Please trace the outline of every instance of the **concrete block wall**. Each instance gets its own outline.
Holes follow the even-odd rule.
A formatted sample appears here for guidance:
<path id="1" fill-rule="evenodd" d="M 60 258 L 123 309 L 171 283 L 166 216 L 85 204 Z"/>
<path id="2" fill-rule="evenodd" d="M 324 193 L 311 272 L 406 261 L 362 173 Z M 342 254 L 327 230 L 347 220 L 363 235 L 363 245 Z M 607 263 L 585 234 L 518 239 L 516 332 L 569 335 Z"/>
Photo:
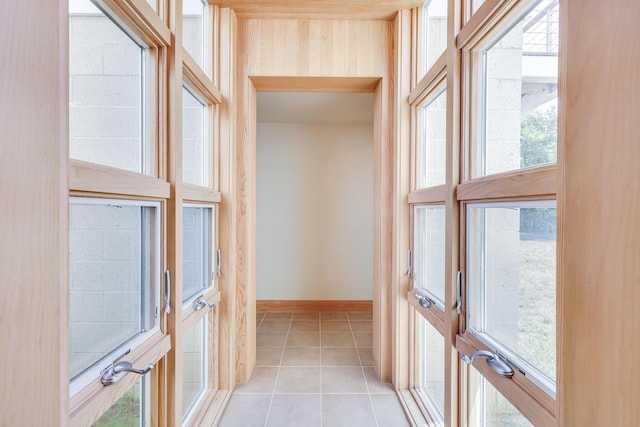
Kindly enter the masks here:
<path id="1" fill-rule="evenodd" d="M 521 103 L 522 87 L 522 24 L 518 24 L 511 30 L 486 53 L 486 68 L 487 72 L 486 103 L 485 175 L 518 169 L 520 164 Z"/>
<path id="2" fill-rule="evenodd" d="M 70 343 L 71 377 L 75 376 L 138 332 L 140 327 L 140 299 L 142 251 L 141 208 L 133 206 L 122 207 L 72 204 L 70 208 Z"/>
<path id="3" fill-rule="evenodd" d="M 421 178 L 420 187 L 427 187 L 441 185 L 446 183 L 446 90 L 430 103 L 426 107 L 423 111 L 426 129 L 426 133 L 424 136 L 425 145 L 424 161 L 424 170 Z"/>
<path id="4" fill-rule="evenodd" d="M 206 107 L 187 90 L 183 87 L 183 106 L 182 110 L 183 118 L 182 134 L 183 138 L 183 181 L 187 183 L 204 186 L 208 185 L 208 176 L 205 164 L 212 164 L 212 161 L 207 161 L 206 156 L 210 155 L 205 144 L 205 133 L 204 128 Z"/>
<path id="5" fill-rule="evenodd" d="M 420 335 L 421 339 L 420 346 L 424 351 L 424 362 L 423 366 L 424 372 L 420 374 L 424 381 L 421 385 L 439 407 L 441 411 L 444 411 L 445 381 L 445 356 L 444 352 L 445 348 L 444 337 L 424 318 L 420 317 L 419 321 Z"/>
<path id="6" fill-rule="evenodd" d="M 209 317 L 205 316 L 190 329 L 185 332 L 183 343 L 183 417 L 200 394 L 204 388 L 204 384 L 203 380 L 205 355 L 203 342 L 206 337 L 206 322 Z"/>
<path id="7" fill-rule="evenodd" d="M 205 260 L 203 246 L 205 243 L 205 233 L 203 221 L 205 212 L 205 208 L 188 207 L 183 207 L 183 214 L 183 301 L 191 298 L 199 289 L 203 289 L 208 284 L 205 282 L 207 278 L 203 276 Z"/>
<path id="8" fill-rule="evenodd" d="M 203 54 L 203 35 L 204 31 L 202 15 L 195 12 L 196 11 L 201 0 L 188 0 L 183 3 L 194 3 L 191 5 L 184 4 L 183 8 L 190 6 L 194 9 L 189 8 L 183 16 L 183 45 L 187 51 L 205 72 L 209 73 L 208 67 L 205 66 Z"/>
<path id="9" fill-rule="evenodd" d="M 447 43 L 447 15 L 443 16 L 430 16 L 429 18 L 427 30 L 427 50 L 426 67 L 423 72 L 426 72 L 440 56 L 445 50 Z M 446 2 L 443 7 L 446 9 Z"/>
<path id="10" fill-rule="evenodd" d="M 416 234 L 414 238 L 415 263 L 414 268 L 414 275 L 415 285 L 421 288 L 429 290 L 444 302 L 445 274 L 445 222 L 446 218 L 444 209 L 436 209 L 425 207 L 416 210 L 414 216 L 414 227 L 416 227 Z"/>
<path id="11" fill-rule="evenodd" d="M 143 80 L 141 67 L 142 55 L 141 48 L 109 19 L 103 15 L 83 15 L 70 15 L 69 30 L 70 56 L 70 108 L 69 112 L 70 136 L 70 157 L 77 159 L 137 172 L 142 172 L 142 88 Z"/>

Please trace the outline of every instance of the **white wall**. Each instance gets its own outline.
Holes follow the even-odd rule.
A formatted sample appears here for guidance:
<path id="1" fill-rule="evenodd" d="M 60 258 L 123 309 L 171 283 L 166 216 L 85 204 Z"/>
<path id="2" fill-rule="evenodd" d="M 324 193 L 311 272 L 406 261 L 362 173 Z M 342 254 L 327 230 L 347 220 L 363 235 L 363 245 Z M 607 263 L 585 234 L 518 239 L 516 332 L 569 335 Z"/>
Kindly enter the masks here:
<path id="1" fill-rule="evenodd" d="M 340 124 L 258 123 L 257 132 L 257 300 L 372 300 L 373 276 L 373 124 L 344 125 Z"/>

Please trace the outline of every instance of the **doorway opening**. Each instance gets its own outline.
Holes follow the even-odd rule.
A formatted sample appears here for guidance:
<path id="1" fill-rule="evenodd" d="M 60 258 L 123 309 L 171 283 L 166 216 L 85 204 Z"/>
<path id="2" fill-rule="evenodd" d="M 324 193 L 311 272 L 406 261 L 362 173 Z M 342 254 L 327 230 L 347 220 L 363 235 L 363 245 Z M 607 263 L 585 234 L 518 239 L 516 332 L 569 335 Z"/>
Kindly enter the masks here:
<path id="1" fill-rule="evenodd" d="M 256 289 L 257 311 L 371 311 L 373 298 L 374 138 L 373 122 L 374 108 L 374 93 L 260 92 L 256 100 L 256 179 L 257 183 L 256 208 Z"/>

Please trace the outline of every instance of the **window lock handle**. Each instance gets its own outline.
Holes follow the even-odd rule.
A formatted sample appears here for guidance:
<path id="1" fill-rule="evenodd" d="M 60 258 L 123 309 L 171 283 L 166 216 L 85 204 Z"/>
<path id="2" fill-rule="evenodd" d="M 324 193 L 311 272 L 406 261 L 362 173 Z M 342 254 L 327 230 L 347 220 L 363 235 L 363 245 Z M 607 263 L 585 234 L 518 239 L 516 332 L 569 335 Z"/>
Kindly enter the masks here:
<path id="1" fill-rule="evenodd" d="M 509 378 L 513 377 L 514 373 L 513 369 L 503 360 L 496 354 L 489 351 L 483 350 L 479 350 L 474 353 L 469 357 L 465 355 L 462 355 L 461 360 L 468 364 L 472 364 L 475 359 L 480 357 L 485 358 L 487 363 L 492 370 L 502 377 Z"/>
<path id="2" fill-rule="evenodd" d="M 104 386 L 108 386 L 118 382 L 119 381 L 130 372 L 142 375 L 144 375 L 154 368 L 154 364 L 152 362 L 142 369 L 138 369 L 134 368 L 130 362 L 126 361 L 121 361 L 112 365 L 103 372 L 102 376 L 101 381 Z"/>

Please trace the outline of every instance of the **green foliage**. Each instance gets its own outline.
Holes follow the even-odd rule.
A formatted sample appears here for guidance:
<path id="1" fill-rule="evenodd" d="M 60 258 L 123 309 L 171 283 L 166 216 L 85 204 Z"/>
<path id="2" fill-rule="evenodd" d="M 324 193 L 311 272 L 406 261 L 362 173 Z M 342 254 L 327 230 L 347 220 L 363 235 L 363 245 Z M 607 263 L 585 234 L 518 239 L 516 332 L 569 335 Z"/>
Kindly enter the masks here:
<path id="1" fill-rule="evenodd" d="M 556 106 L 546 109 L 538 109 L 529 114 L 521 123 L 521 167 L 528 167 L 557 161 L 557 115 Z"/>
<path id="2" fill-rule="evenodd" d="M 119 399 L 92 427 L 139 427 L 140 423 L 140 402 L 134 395 L 132 392 L 128 392 Z"/>

